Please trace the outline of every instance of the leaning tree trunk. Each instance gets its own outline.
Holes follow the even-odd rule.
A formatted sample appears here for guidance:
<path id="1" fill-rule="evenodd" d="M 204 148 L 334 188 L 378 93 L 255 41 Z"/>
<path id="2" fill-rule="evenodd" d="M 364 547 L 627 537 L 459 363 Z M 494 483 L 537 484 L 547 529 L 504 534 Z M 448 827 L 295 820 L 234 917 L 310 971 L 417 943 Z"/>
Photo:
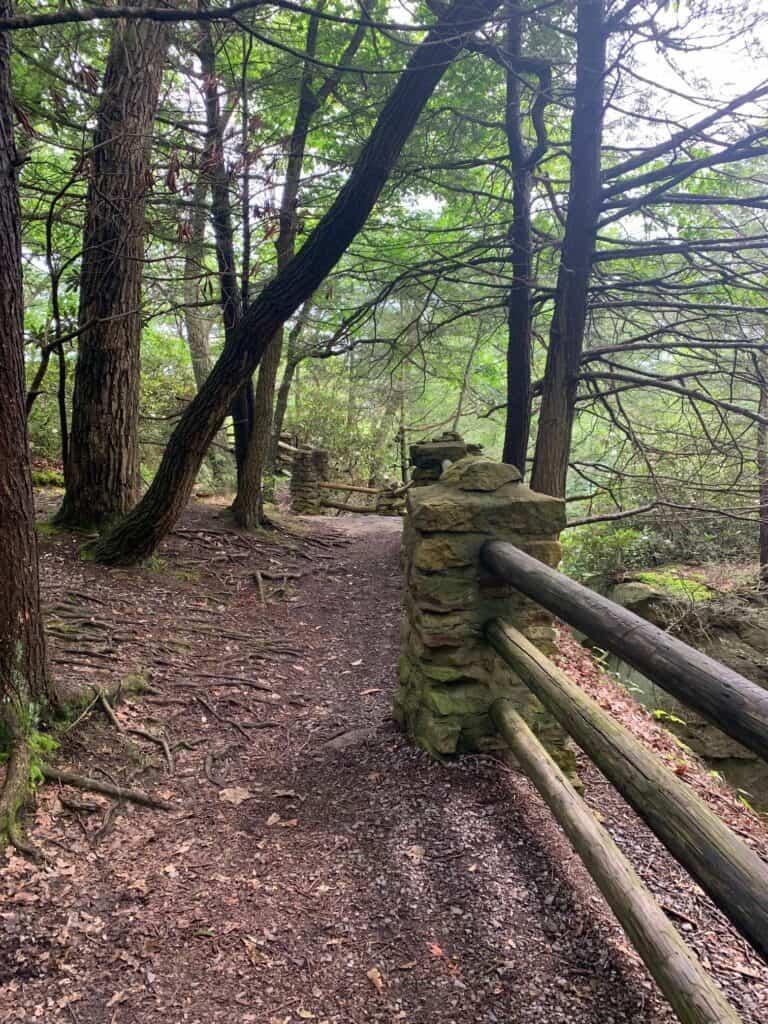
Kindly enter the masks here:
<path id="1" fill-rule="evenodd" d="M 550 329 L 550 341 L 545 371 L 531 486 L 536 490 L 558 497 L 564 497 L 586 321 L 588 294 L 600 202 L 603 101 L 606 49 L 605 0 L 578 0 L 577 61 L 574 111 L 571 122 L 571 170 L 567 216 L 556 289 L 555 306 Z"/>
<path id="2" fill-rule="evenodd" d="M 138 433 L 140 380 L 141 290 L 145 237 L 145 206 L 151 183 L 151 139 L 167 45 L 167 30 L 160 22 L 119 22 L 112 37 L 92 150 L 81 272 L 79 320 L 82 329 L 75 375 L 69 457 L 65 466 L 66 494 L 56 521 L 72 527 L 99 526 L 127 512 L 137 501 L 140 487 Z M 149 7 L 153 0 L 141 0 Z"/>
<path id="3" fill-rule="evenodd" d="M 28 734 L 34 723 L 34 716 L 52 700 L 47 669 L 39 590 L 37 542 L 26 423 L 20 225 L 20 213 L 17 188 L 17 159 L 13 138 L 9 61 L 10 45 L 8 34 L 0 34 L 0 722 L 11 750 L 0 797 L 0 834 L 14 834 L 16 813 L 29 784 L 29 761 Z M 0 0 L 0 18 L 11 15 L 10 0 Z"/>
<path id="4" fill-rule="evenodd" d="M 288 157 L 279 213 L 279 230 L 276 244 L 278 273 L 284 270 L 294 255 L 298 224 L 299 191 L 308 135 L 313 117 L 337 86 L 343 69 L 350 66 L 364 37 L 367 25 L 363 19 L 355 29 L 338 63 L 338 68 L 324 79 L 317 89 L 313 85 L 316 68 L 314 60 L 317 49 L 319 22 L 317 16 L 310 16 L 305 45 L 306 58 L 300 83 L 298 106 L 288 146 Z M 246 463 L 238 483 L 238 493 L 232 509 L 235 521 L 246 529 L 255 527 L 263 522 L 263 486 L 265 470 L 268 466 L 274 428 L 275 391 L 284 342 L 284 329 L 281 325 L 261 359 L 254 397 L 254 409 Z M 367 14 L 372 0 L 364 0 L 363 11 Z"/>
<path id="5" fill-rule="evenodd" d="M 139 505 L 96 546 L 95 557 L 108 564 L 132 564 L 149 556 L 172 527 L 187 502 L 202 459 L 225 416 L 228 405 L 239 388 L 249 379 L 273 336 L 322 283 L 364 225 L 427 101 L 468 37 L 478 30 L 494 9 L 498 0 L 458 0 L 439 20 L 416 49 L 385 104 L 373 130 L 343 188 L 293 260 L 260 293 L 231 334 L 204 387 L 191 402 L 170 439 L 154 481 Z"/>
<path id="6" fill-rule="evenodd" d="M 261 358 L 254 396 L 253 418 L 245 463 L 238 480 L 238 490 L 232 509 L 235 522 L 244 529 L 254 529 L 263 521 L 263 479 L 270 448 L 273 424 L 275 387 L 283 350 L 284 327 L 280 326 Z M 276 246 L 278 274 L 285 269 L 294 254 L 297 229 L 297 210 L 299 190 L 308 133 L 312 118 L 319 106 L 319 100 L 312 88 L 313 65 L 307 61 L 304 66 L 300 86 L 298 108 L 288 147 L 288 158 L 279 214 L 279 230 Z M 318 19 L 310 16 L 305 48 L 309 58 L 313 58 L 317 49 Z"/>

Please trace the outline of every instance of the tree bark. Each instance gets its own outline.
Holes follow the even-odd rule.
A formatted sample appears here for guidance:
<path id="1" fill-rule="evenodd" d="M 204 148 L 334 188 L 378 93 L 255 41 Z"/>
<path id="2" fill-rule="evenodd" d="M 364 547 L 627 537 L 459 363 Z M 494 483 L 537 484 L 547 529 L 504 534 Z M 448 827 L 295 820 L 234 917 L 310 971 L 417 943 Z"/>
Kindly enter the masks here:
<path id="1" fill-rule="evenodd" d="M 203 296 L 200 284 L 201 277 L 205 272 L 205 258 L 206 250 L 205 237 L 208 214 L 206 207 L 208 184 L 206 176 L 201 172 L 195 185 L 191 202 L 192 209 L 189 227 L 189 239 L 186 244 L 183 290 L 185 331 L 197 390 L 202 387 L 212 367 L 212 361 L 209 341 L 213 318 L 209 310 L 199 308 Z M 227 489 L 231 483 L 229 455 L 212 445 L 206 458 L 214 488 L 218 490 Z M 227 448 L 226 430 L 221 429 L 217 439 L 217 445 Z"/>
<path id="2" fill-rule="evenodd" d="M 273 427 L 275 386 L 283 349 L 284 329 L 281 325 L 261 358 L 254 396 L 253 416 L 244 467 L 238 481 L 238 492 L 232 508 L 235 523 L 246 529 L 256 528 L 263 520 L 263 476 L 269 453 Z M 278 273 L 285 269 L 294 254 L 297 231 L 297 205 L 307 139 L 311 122 L 320 102 L 312 87 L 313 77 L 313 66 L 308 59 L 304 65 L 299 90 L 299 103 L 288 147 L 288 156 L 279 214 L 279 229 L 276 247 Z M 305 48 L 309 58 L 313 58 L 317 49 L 318 19 L 311 15 L 308 27 Z"/>
<path id="3" fill-rule="evenodd" d="M 188 499 L 200 463 L 224 417 L 228 405 L 235 393 L 250 376 L 277 330 L 320 285 L 364 225 L 406 141 L 428 99 L 469 36 L 481 26 L 495 8 L 497 0 L 458 0 L 437 22 L 416 49 L 385 104 L 375 126 L 350 175 L 331 206 L 292 261 L 261 292 L 236 326 L 203 388 L 189 406 L 170 439 L 157 474 L 141 503 L 96 546 L 95 557 L 108 564 L 132 564 L 149 556 L 176 521 Z"/>
<path id="4" fill-rule="evenodd" d="M 289 333 L 286 361 L 279 389 L 277 393 L 272 428 L 271 447 L 268 460 L 268 468 L 274 469 L 277 464 L 278 447 L 287 411 L 289 397 L 294 378 L 297 373 L 299 365 L 305 356 L 300 350 L 300 340 L 308 318 L 312 303 L 310 298 L 304 304 L 300 312 L 296 323 Z"/>
<path id="5" fill-rule="evenodd" d="M 757 446 L 756 457 L 758 484 L 759 506 L 759 570 L 758 581 L 760 589 L 768 589 L 768 425 L 762 421 L 758 421 L 756 442 Z M 768 380 L 766 374 L 768 363 L 765 354 L 753 354 L 753 360 L 758 381 L 759 393 L 758 413 L 764 420 L 768 419 Z"/>
<path id="6" fill-rule="evenodd" d="M 69 457 L 65 466 L 66 494 L 56 522 L 73 527 L 100 526 L 127 512 L 137 501 L 140 487 L 138 433 L 140 381 L 141 287 L 144 253 L 146 199 L 151 187 L 151 140 L 168 40 L 166 26 L 151 22 L 119 23 L 112 37 L 92 151 L 81 272 L 79 321 L 82 328 L 75 375 Z"/>
<path id="7" fill-rule="evenodd" d="M 204 23 L 201 27 L 201 35 L 198 53 L 203 74 L 203 92 L 206 115 L 207 138 L 203 159 L 203 170 L 209 181 L 212 200 L 211 210 L 220 287 L 220 301 L 226 343 L 242 317 L 243 305 L 236 265 L 230 184 L 224 157 L 224 121 L 220 107 L 215 49 L 210 24 Z M 235 455 L 239 490 L 245 469 L 254 416 L 254 397 L 252 379 L 248 377 L 232 398 L 230 408 L 235 441 Z"/>
<path id="8" fill-rule="evenodd" d="M 313 61 L 317 48 L 319 21 L 316 16 L 310 16 L 305 45 L 306 58 L 299 89 L 299 101 L 288 148 L 288 157 L 279 213 L 279 231 L 276 244 L 278 273 L 286 267 L 294 255 L 298 226 L 297 210 L 307 139 L 313 117 L 336 87 L 342 73 L 340 69 L 350 65 L 363 39 L 366 30 L 364 18 L 356 27 L 339 61 L 339 70 L 326 77 L 318 88 L 314 88 L 315 65 Z M 244 528 L 253 528 L 263 521 L 263 477 L 269 461 L 274 425 L 275 390 L 284 341 L 284 328 L 280 327 L 260 361 L 254 400 L 254 412 L 246 462 L 233 507 L 234 520 Z M 364 0 L 362 11 L 366 14 L 371 0 Z"/>
<path id="9" fill-rule="evenodd" d="M 20 221 L 17 181 L 17 156 L 13 139 L 13 108 L 10 87 L 10 41 L 8 35 L 0 32 L 0 582 L 0 721 L 5 728 L 10 746 L 10 759 L 0 800 L 0 834 L 14 830 L 15 815 L 29 781 L 27 736 L 39 711 L 52 701 L 40 604 L 37 542 L 26 423 Z M 12 13 L 9 0 L 0 0 L 0 18 Z"/>
<path id="10" fill-rule="evenodd" d="M 531 184 L 532 172 L 521 129 L 521 84 L 519 71 L 508 66 L 506 72 L 505 130 L 512 171 L 513 218 L 508 232 L 509 260 L 512 276 L 512 283 L 507 299 L 507 318 L 508 338 L 506 360 L 506 418 L 502 462 L 516 466 L 525 477 L 530 423 L 531 335 L 531 283 L 532 271 Z M 506 48 L 512 58 L 519 57 L 522 49 L 522 14 L 512 11 L 508 17 Z"/>
<path id="11" fill-rule="evenodd" d="M 601 153 L 604 81 L 606 52 L 605 0 L 577 0 L 577 60 L 574 113 L 571 122 L 571 168 L 568 208 L 556 290 L 555 305 L 551 326 L 531 484 L 534 490 L 560 497 L 564 496 L 587 311 L 587 302 L 601 193 Z"/>
<path id="12" fill-rule="evenodd" d="M 196 182 L 191 201 L 191 217 L 189 223 L 189 238 L 186 244 L 184 263 L 183 297 L 184 303 L 184 323 L 197 391 L 202 387 L 210 371 L 212 364 L 209 342 L 212 319 L 209 312 L 198 307 L 202 299 L 201 278 L 205 271 L 205 232 L 208 215 L 205 204 L 208 191 L 208 181 L 201 172 Z"/>

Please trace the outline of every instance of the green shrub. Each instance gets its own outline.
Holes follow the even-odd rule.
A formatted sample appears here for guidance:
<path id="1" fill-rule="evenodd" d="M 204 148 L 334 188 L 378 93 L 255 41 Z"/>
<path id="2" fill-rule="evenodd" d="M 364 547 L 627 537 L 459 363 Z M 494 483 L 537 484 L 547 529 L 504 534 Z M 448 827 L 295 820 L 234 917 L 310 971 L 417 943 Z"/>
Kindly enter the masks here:
<path id="1" fill-rule="evenodd" d="M 644 568 L 653 561 L 654 547 L 650 534 L 645 531 L 606 523 L 582 527 L 568 531 L 562 536 L 563 554 L 562 567 L 564 572 L 576 579 L 582 580 L 596 575 L 611 579 L 618 578 L 628 570 Z"/>

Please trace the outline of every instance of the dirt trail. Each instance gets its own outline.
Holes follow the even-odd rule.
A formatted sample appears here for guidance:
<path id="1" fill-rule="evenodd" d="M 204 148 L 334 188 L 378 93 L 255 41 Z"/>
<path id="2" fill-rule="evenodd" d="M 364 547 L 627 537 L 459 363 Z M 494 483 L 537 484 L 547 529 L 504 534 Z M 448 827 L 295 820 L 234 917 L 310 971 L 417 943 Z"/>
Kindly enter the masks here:
<path id="1" fill-rule="evenodd" d="M 67 1021 L 77 1024 L 247 1024 L 398 1022 L 406 1024 L 639 1024 L 673 1019 L 549 815 L 523 778 L 481 758 L 442 768 L 410 747 L 389 721 L 399 634 L 399 522 L 351 517 L 311 524 L 308 539 L 284 545 L 229 533 L 211 507 L 197 507 L 166 546 L 160 571 L 110 572 L 77 559 L 73 541 L 51 540 L 43 557 L 51 619 L 60 624 L 90 622 L 90 645 L 61 628 L 52 641 L 59 671 L 89 673 L 96 683 L 142 665 L 153 691 L 120 706 L 120 723 L 165 734 L 175 752 L 172 774 L 159 747 L 136 735 L 122 737 L 97 709 L 65 740 L 58 764 L 130 783 L 170 799 L 176 809 L 167 815 L 124 804 L 117 815 L 72 810 L 71 800 L 93 800 L 80 792 L 44 787 L 30 836 L 56 860 L 42 869 L 13 856 L 0 877 L 0 1022 Z M 668 906 L 675 907 L 748 1022 L 766 1020 L 766 975 L 708 904 L 593 773 L 589 788 L 616 837 L 635 849 Z"/>

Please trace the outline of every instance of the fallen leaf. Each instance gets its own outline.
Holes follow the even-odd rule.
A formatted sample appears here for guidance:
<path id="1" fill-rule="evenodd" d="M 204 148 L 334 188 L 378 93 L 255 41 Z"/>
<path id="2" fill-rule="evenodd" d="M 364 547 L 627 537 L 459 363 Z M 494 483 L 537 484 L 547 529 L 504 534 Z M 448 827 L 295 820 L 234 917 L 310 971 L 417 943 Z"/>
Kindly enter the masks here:
<path id="1" fill-rule="evenodd" d="M 426 943 L 427 947 L 431 954 L 437 957 L 442 957 L 445 955 L 443 950 L 438 944 L 434 943 Z"/>
<path id="2" fill-rule="evenodd" d="M 219 791 L 219 799 L 230 804 L 237 806 L 250 799 L 255 795 L 244 787 L 237 787 L 224 788 Z"/>
<path id="3" fill-rule="evenodd" d="M 406 855 L 413 861 L 417 863 L 424 859 L 425 851 L 424 846 L 414 845 L 405 850 Z"/>
<path id="4" fill-rule="evenodd" d="M 128 999 L 127 994 L 123 989 L 119 991 L 115 992 L 106 1005 L 108 1008 L 124 1002 Z"/>
<path id="5" fill-rule="evenodd" d="M 374 967 L 366 972 L 368 978 L 376 989 L 378 993 L 382 994 L 384 990 L 384 984 L 382 976 L 378 968 Z"/>
<path id="6" fill-rule="evenodd" d="M 298 1017 L 304 1020 L 311 1020 L 316 1019 L 315 1015 L 309 1011 L 300 1008 L 297 1012 Z"/>
<path id="7" fill-rule="evenodd" d="M 362 665 L 363 663 L 362 659 L 358 659 L 358 660 L 351 662 L 350 661 L 350 666 L 353 667 L 357 667 Z"/>
<path id="8" fill-rule="evenodd" d="M 281 816 L 276 813 L 272 813 L 266 821 L 266 826 L 273 826 L 278 824 L 281 820 Z"/>

